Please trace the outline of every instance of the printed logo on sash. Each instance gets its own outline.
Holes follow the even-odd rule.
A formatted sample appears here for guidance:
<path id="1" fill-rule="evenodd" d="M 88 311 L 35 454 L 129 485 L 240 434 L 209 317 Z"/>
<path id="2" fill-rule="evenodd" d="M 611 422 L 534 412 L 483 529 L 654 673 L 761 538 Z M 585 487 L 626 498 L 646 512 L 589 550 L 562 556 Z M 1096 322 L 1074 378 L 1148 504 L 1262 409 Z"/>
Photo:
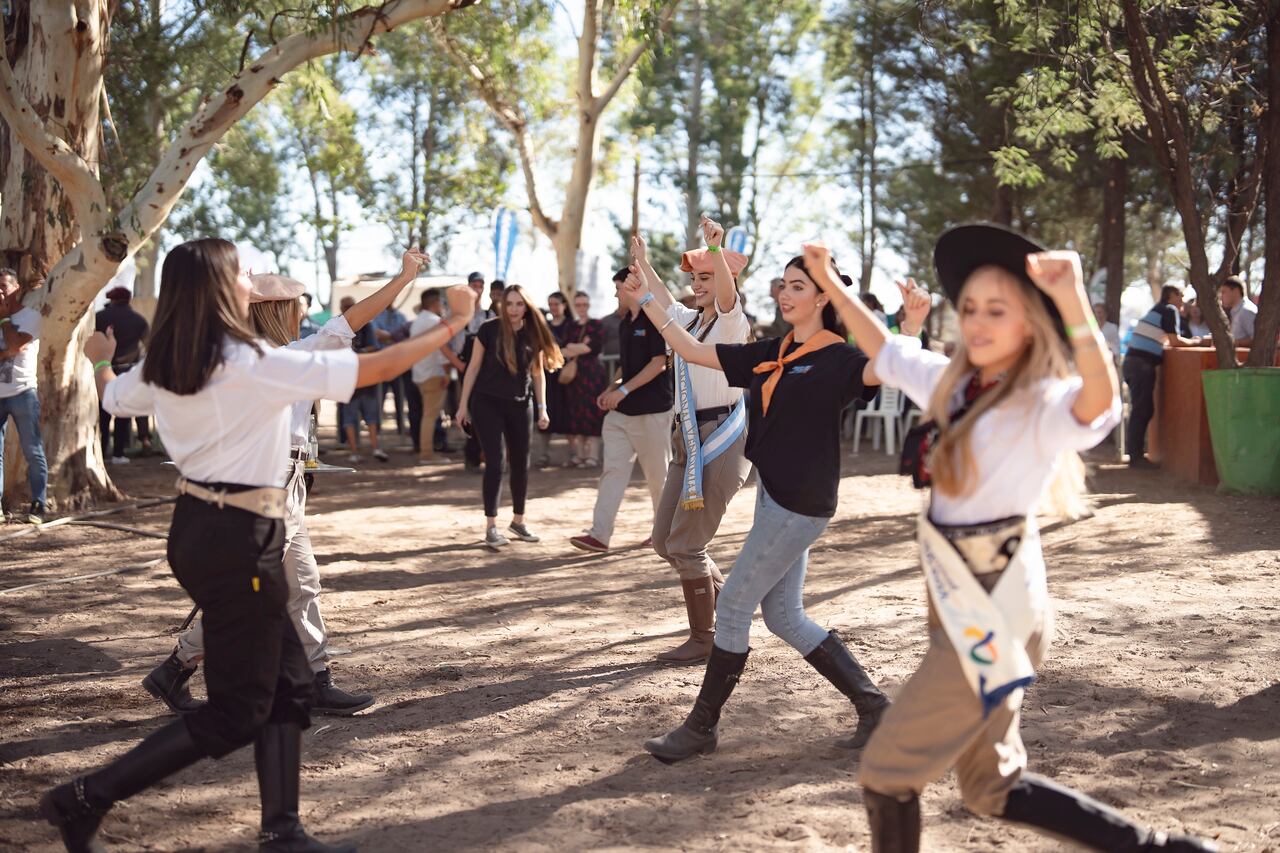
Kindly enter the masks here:
<path id="1" fill-rule="evenodd" d="M 796 365 L 790 367 L 787 372 L 790 374 L 801 374 L 809 372 L 813 367 L 813 365 Z"/>
<path id="2" fill-rule="evenodd" d="M 934 609 L 955 651 L 958 662 L 986 717 L 992 709 L 1006 703 L 1013 709 L 1021 702 L 1023 690 L 1034 681 L 1035 673 L 1025 647 L 1032 634 L 1043 629 L 1051 618 L 1042 553 L 1034 516 L 1028 519 L 1025 535 L 990 593 L 981 585 L 955 547 L 945 539 L 929 519 L 926 511 L 919 518 L 918 537 L 921 561 Z"/>

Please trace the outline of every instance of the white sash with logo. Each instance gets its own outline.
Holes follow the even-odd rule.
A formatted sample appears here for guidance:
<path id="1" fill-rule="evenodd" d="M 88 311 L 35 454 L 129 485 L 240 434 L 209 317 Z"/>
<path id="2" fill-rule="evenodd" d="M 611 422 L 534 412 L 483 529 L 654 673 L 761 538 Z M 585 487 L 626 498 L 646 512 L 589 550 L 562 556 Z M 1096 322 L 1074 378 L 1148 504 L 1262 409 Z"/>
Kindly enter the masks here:
<path id="1" fill-rule="evenodd" d="M 1023 689 L 1034 681 L 1035 673 L 1025 648 L 1028 639 L 1045 624 L 1050 606 L 1039 534 L 1034 515 L 1028 517 L 1025 533 L 1003 574 L 990 594 L 984 589 L 956 549 L 927 518 L 927 511 L 920 516 L 918 531 L 921 561 L 936 612 L 956 652 L 967 680 L 981 703 L 984 717 L 1005 701 L 1015 708 L 1021 701 Z"/>

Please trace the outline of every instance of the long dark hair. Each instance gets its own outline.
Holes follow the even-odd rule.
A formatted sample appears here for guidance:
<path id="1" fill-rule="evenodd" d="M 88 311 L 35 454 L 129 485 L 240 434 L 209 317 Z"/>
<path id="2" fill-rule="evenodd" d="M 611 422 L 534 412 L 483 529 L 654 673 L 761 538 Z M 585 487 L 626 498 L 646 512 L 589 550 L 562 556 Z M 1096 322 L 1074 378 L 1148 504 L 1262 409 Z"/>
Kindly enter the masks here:
<path id="1" fill-rule="evenodd" d="M 234 244 L 220 238 L 205 238 L 184 243 L 169 252 L 162 267 L 159 296 L 143 369 L 143 380 L 179 395 L 190 395 L 199 392 L 223 361 L 223 346 L 226 338 L 246 342 L 262 353 L 247 317 L 241 315 L 235 293 L 239 269 L 239 258 Z"/>
<path id="2" fill-rule="evenodd" d="M 832 303 L 829 299 L 822 309 L 823 328 L 847 339 L 847 333 Z M 783 269 L 797 268 L 811 280 L 816 288 L 821 291 L 806 265 L 802 255 L 793 257 Z M 838 276 L 842 276 L 833 258 L 831 262 Z"/>
<path id="3" fill-rule="evenodd" d="M 545 370 L 557 370 L 564 365 L 563 356 L 552 332 L 541 312 L 536 309 L 525 290 L 521 286 L 513 284 L 504 289 L 503 300 L 498 309 L 500 338 L 495 355 L 513 375 L 517 372 L 516 342 L 517 334 L 522 335 L 536 354 L 540 352 L 544 358 Z M 520 334 L 513 328 L 506 311 L 506 297 L 514 293 L 525 303 L 524 323 Z"/>

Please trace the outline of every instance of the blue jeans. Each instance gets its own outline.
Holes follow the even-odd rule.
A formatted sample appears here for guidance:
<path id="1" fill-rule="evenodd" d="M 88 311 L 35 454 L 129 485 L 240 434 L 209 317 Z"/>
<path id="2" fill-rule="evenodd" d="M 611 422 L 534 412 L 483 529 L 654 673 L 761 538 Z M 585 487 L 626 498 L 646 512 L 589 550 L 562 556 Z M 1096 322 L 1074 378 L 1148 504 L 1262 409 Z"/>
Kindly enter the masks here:
<path id="1" fill-rule="evenodd" d="M 742 653 L 748 652 L 750 627 L 757 605 L 761 606 L 767 629 L 806 656 L 820 645 L 829 632 L 807 617 L 803 604 L 803 586 L 807 568 L 808 550 L 826 528 L 830 519 L 801 515 L 788 510 L 773 501 L 761 483 L 757 489 L 757 501 L 752 528 L 717 600 L 715 645 L 727 652 Z"/>
<path id="2" fill-rule="evenodd" d="M 12 416 L 18 433 L 21 449 L 27 462 L 29 487 L 32 497 L 43 505 L 47 502 L 47 489 L 48 471 L 40 430 L 41 409 L 36 389 L 29 389 L 16 395 L 0 399 L 0 497 L 3 497 L 4 476 L 3 467 L 5 430 L 8 418 Z"/>

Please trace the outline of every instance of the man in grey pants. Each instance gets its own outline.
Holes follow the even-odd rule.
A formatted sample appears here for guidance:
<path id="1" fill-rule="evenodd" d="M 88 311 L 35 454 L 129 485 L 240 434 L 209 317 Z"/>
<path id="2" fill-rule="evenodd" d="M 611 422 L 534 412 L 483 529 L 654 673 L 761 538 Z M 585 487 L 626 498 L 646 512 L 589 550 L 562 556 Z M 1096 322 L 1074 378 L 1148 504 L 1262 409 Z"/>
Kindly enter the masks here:
<path id="1" fill-rule="evenodd" d="M 597 398 L 597 404 L 607 412 L 602 429 L 603 463 L 592 526 L 585 534 L 570 538 L 570 543 L 581 550 L 600 552 L 608 550 L 617 513 L 637 459 L 640 463 L 656 511 L 671 457 L 669 434 L 673 401 L 673 383 L 667 364 L 666 342 L 633 299 L 624 295 L 619 286 L 618 299 L 626 310 L 619 327 L 620 339 L 620 377 Z M 628 277 L 629 269 L 616 272 L 613 280 L 617 286 Z"/>

